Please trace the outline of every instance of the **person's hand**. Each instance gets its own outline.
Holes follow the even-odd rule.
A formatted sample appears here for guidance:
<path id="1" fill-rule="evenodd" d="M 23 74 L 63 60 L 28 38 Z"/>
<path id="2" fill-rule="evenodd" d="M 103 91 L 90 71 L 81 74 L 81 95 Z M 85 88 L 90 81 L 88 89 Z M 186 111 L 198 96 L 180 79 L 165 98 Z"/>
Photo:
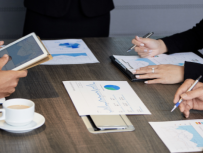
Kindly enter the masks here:
<path id="1" fill-rule="evenodd" d="M 3 48 L 1 47 L 4 43 L 4 41 L 0 41 L 0 48 Z"/>
<path id="2" fill-rule="evenodd" d="M 165 44 L 161 39 L 157 40 L 149 38 L 143 38 L 136 36 L 135 39 L 131 40 L 133 41 L 131 42 L 137 46 L 134 48 L 136 52 L 137 52 L 139 56 L 143 58 L 144 57 L 152 57 L 156 55 L 162 54 L 167 52 L 167 48 Z"/>
<path id="3" fill-rule="evenodd" d="M 174 103 L 177 103 L 180 99 L 181 97 L 183 100 L 182 102 L 179 106 L 180 111 L 183 112 L 185 117 L 188 118 L 190 114 L 190 109 L 203 110 L 203 83 L 199 82 L 197 84 L 191 91 L 187 92 L 187 91 L 195 81 L 196 80 L 188 79 L 179 87 L 179 88 L 176 93 L 174 97 Z"/>
<path id="4" fill-rule="evenodd" d="M 3 71 L 2 69 L 4 65 L 8 62 L 9 58 L 9 56 L 8 55 L 4 55 L 1 59 L 0 57 L 0 98 L 3 98 L 8 96 L 14 92 L 19 80 L 19 78 L 26 77 L 27 75 L 27 70 L 25 71 L 13 71 L 11 70 L 7 71 Z"/>
<path id="5" fill-rule="evenodd" d="M 173 84 L 182 82 L 184 78 L 184 67 L 182 66 L 173 65 L 169 64 L 166 64 L 162 65 L 154 65 L 143 67 L 138 70 L 134 71 L 133 74 L 139 74 L 134 76 L 139 79 L 154 79 L 152 80 L 145 81 L 145 83 L 150 84 L 158 83 L 167 84 Z M 153 69 L 151 68 L 154 68 L 154 72 L 153 74 Z M 139 75 L 140 74 L 142 75 Z"/>

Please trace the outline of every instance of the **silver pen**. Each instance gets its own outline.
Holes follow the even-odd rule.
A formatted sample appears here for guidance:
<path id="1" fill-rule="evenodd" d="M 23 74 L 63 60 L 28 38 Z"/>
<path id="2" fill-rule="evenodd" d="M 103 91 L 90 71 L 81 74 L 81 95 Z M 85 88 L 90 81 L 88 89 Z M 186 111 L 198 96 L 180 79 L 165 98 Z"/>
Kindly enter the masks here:
<path id="1" fill-rule="evenodd" d="M 151 32 L 143 36 L 143 38 L 149 38 L 152 34 L 153 36 L 154 32 Z M 132 46 L 132 47 L 127 50 L 127 52 L 130 52 L 132 50 L 137 46 L 135 45 Z"/>
<path id="2" fill-rule="evenodd" d="M 192 90 L 202 77 L 202 75 L 200 75 L 192 85 L 187 91 L 187 92 Z M 183 100 L 182 97 L 175 105 L 171 111 L 172 112 L 178 107 Z"/>

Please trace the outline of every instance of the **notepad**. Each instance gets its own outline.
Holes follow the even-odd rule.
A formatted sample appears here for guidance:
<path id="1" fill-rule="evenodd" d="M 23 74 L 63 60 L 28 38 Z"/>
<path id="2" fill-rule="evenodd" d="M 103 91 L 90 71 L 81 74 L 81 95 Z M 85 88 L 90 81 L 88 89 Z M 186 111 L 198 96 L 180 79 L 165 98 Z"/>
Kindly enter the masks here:
<path id="1" fill-rule="evenodd" d="M 135 81 L 140 79 L 136 79 L 132 72 L 142 67 L 145 67 L 151 65 L 170 64 L 181 66 L 184 66 L 185 61 L 194 62 L 198 63 L 203 64 L 203 59 L 197 55 L 191 52 L 186 52 L 188 53 L 177 53 L 169 55 L 165 54 L 162 54 L 154 57 L 148 58 L 141 58 L 138 56 L 130 56 L 116 55 L 110 56 L 110 57 L 112 61 L 122 72 L 128 76 L 131 81 Z"/>

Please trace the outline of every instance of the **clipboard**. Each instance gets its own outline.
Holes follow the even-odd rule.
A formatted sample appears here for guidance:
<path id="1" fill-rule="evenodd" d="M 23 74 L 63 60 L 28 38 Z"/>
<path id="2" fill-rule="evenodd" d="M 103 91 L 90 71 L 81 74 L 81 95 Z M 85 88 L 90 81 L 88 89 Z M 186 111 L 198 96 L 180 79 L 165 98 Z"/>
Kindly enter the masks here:
<path id="1" fill-rule="evenodd" d="M 37 36 L 37 37 L 47 52 L 47 57 L 46 57 L 43 59 L 39 61 L 24 68 L 19 71 L 23 70 L 26 70 L 36 66 L 40 64 L 48 61 L 53 59 L 52 55 L 50 54 L 42 42 L 39 36 Z"/>
<path id="2" fill-rule="evenodd" d="M 134 82 L 137 81 L 145 81 L 150 79 L 137 79 L 134 74 L 131 73 L 122 63 L 113 56 L 111 56 L 109 57 L 115 66 L 124 74 L 130 79 L 130 81 Z"/>

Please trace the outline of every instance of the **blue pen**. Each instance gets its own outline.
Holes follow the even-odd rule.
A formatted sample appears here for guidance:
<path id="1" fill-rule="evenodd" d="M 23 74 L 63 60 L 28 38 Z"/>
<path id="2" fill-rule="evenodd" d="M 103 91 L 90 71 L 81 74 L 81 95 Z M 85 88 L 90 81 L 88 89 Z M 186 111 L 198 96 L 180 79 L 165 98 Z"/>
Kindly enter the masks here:
<path id="1" fill-rule="evenodd" d="M 192 90 L 194 87 L 199 81 L 202 77 L 202 75 L 200 75 L 192 85 L 187 91 L 187 92 Z M 172 112 L 178 107 L 183 100 L 182 97 L 175 105 L 171 111 Z"/>

